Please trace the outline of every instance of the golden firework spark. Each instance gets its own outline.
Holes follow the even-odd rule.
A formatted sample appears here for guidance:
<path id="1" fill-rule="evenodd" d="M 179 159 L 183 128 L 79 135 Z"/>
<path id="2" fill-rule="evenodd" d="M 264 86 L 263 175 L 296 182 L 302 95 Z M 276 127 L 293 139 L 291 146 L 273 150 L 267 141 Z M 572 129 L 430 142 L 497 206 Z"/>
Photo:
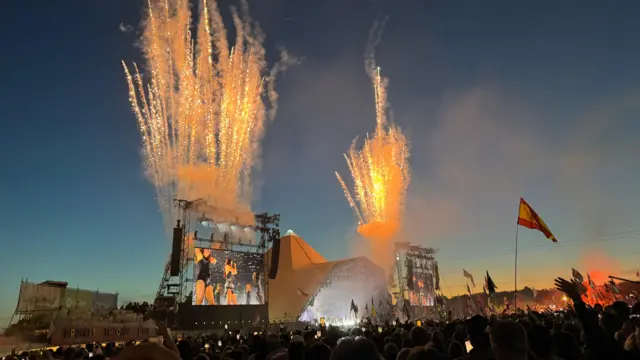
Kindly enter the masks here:
<path id="1" fill-rule="evenodd" d="M 356 139 L 352 144 L 348 154 L 344 155 L 353 179 L 355 198 L 351 193 L 338 173 L 336 175 L 342 187 L 350 205 L 354 210 L 359 222 L 358 232 L 369 239 L 388 243 L 398 232 L 401 224 L 406 193 L 410 180 L 410 169 L 408 161 L 409 152 L 407 140 L 399 127 L 387 121 L 386 112 L 386 79 L 381 77 L 379 67 L 372 74 L 376 112 L 376 127 L 373 136 L 367 137 L 361 150 L 356 149 Z M 381 262 L 383 261 L 374 254 L 374 261 Z"/>
<path id="2" fill-rule="evenodd" d="M 129 98 L 141 132 L 144 162 L 148 176 L 156 188 L 158 201 L 166 222 L 171 224 L 177 215 L 172 205 L 173 198 L 202 199 L 212 206 L 207 215 L 218 221 L 230 221 L 252 224 L 254 220 L 250 209 L 251 195 L 251 170 L 256 161 L 266 121 L 266 108 L 262 98 L 265 93 L 271 101 L 277 98 L 270 83 L 275 78 L 275 70 L 265 77 L 265 54 L 259 29 L 255 28 L 248 17 L 241 17 L 232 9 L 236 33 L 235 44 L 231 47 L 227 39 L 227 33 L 215 1 L 202 0 L 199 5 L 197 29 L 193 35 L 192 14 L 187 0 L 149 1 L 148 17 L 144 23 L 142 46 L 146 64 L 144 77 L 134 63 L 132 71 L 123 63 L 129 90 Z"/>

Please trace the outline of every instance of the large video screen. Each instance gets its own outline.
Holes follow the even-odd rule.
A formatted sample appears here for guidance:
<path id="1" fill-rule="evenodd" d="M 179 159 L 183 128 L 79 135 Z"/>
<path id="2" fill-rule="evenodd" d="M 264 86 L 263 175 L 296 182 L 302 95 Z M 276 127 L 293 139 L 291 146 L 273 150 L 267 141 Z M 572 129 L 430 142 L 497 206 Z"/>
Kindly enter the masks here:
<path id="1" fill-rule="evenodd" d="M 398 279 L 404 289 L 403 298 L 409 301 L 409 305 L 416 306 L 434 306 L 435 300 L 434 282 L 435 260 L 428 255 L 417 254 L 414 250 L 412 253 L 404 253 L 400 252 L 396 253 L 398 264 L 397 262 Z"/>
<path id="2" fill-rule="evenodd" d="M 194 274 L 193 305 L 258 305 L 265 304 L 265 295 L 264 254 L 228 251 L 205 248 L 196 248 L 194 258 Z"/>
<path id="3" fill-rule="evenodd" d="M 409 290 L 410 298 L 410 305 L 419 306 L 433 306 L 434 304 L 433 291 L 431 286 L 433 282 L 433 278 L 432 274 L 426 272 L 419 269 L 415 269 L 413 276 L 413 291 Z"/>

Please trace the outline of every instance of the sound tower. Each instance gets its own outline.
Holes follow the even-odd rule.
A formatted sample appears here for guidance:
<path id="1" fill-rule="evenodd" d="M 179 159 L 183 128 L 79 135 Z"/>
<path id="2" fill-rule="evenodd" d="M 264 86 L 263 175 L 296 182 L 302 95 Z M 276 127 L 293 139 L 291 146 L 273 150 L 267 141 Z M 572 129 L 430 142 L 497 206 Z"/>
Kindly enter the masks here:
<path id="1" fill-rule="evenodd" d="M 270 265 L 269 274 L 268 275 L 270 279 L 275 279 L 277 276 L 279 264 L 279 258 L 281 242 L 280 237 L 276 237 L 273 241 L 273 245 L 271 251 L 271 261 Z"/>
<path id="2" fill-rule="evenodd" d="M 406 266 L 407 272 L 406 278 L 407 284 L 407 288 L 411 291 L 415 290 L 414 289 L 413 272 L 413 262 L 411 258 L 407 258 L 407 262 Z"/>
<path id="3" fill-rule="evenodd" d="M 183 226 L 182 228 L 181 224 L 179 219 L 176 226 L 173 230 L 172 251 L 170 261 L 170 276 L 179 276 L 180 272 L 180 265 L 182 254 Z"/>

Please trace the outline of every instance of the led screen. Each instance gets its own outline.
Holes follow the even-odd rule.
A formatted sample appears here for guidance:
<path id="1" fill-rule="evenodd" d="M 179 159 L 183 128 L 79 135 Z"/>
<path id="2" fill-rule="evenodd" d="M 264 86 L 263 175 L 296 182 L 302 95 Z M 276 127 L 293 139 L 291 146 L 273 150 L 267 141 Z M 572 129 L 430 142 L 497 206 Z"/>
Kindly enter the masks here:
<path id="1" fill-rule="evenodd" d="M 264 254 L 218 250 L 206 248 L 196 248 L 194 258 L 194 274 L 193 305 L 260 305 L 265 303 L 264 294 L 264 273 L 265 269 L 264 262 Z"/>

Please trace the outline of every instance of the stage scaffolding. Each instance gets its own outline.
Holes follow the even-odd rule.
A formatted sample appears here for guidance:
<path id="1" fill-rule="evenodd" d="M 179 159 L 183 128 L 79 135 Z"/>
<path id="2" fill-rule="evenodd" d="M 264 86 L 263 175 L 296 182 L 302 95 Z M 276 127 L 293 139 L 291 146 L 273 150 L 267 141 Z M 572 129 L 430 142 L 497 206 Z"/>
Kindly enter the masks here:
<path id="1" fill-rule="evenodd" d="M 259 213 L 255 215 L 255 224 L 249 227 L 245 224 L 219 223 L 208 217 L 206 209 L 213 208 L 203 200 L 199 199 L 192 201 L 174 199 L 174 206 L 180 210 L 179 220 L 183 228 L 183 233 L 180 251 L 180 270 L 178 276 L 170 276 L 170 255 L 166 264 L 156 295 L 153 308 L 163 309 L 163 316 L 167 317 L 166 312 L 175 313 L 181 304 L 191 304 L 192 289 L 194 280 L 192 276 L 194 263 L 194 247 L 200 247 L 231 251 L 265 254 L 275 239 L 280 239 L 279 223 L 280 219 L 280 214 Z M 237 226 L 255 232 L 255 238 L 259 241 L 249 243 L 239 240 L 230 230 L 216 235 L 212 227 L 218 225 L 224 225 L 228 227 Z M 198 224 L 205 225 L 211 228 L 211 235 L 206 238 L 198 236 Z M 270 259 L 265 259 L 265 276 L 269 273 Z M 265 301 L 268 301 L 268 280 L 265 285 Z M 192 217 L 197 217 L 197 221 L 193 221 Z"/>
<path id="2" fill-rule="evenodd" d="M 435 257 L 437 249 L 429 248 L 425 248 L 418 245 L 413 245 L 407 242 L 397 242 L 395 245 L 395 253 L 396 257 L 395 266 L 395 274 L 394 279 L 397 285 L 394 295 L 400 304 L 404 307 L 405 303 L 412 307 L 428 307 L 435 306 L 436 292 L 439 286 L 438 271 L 438 265 Z"/>

